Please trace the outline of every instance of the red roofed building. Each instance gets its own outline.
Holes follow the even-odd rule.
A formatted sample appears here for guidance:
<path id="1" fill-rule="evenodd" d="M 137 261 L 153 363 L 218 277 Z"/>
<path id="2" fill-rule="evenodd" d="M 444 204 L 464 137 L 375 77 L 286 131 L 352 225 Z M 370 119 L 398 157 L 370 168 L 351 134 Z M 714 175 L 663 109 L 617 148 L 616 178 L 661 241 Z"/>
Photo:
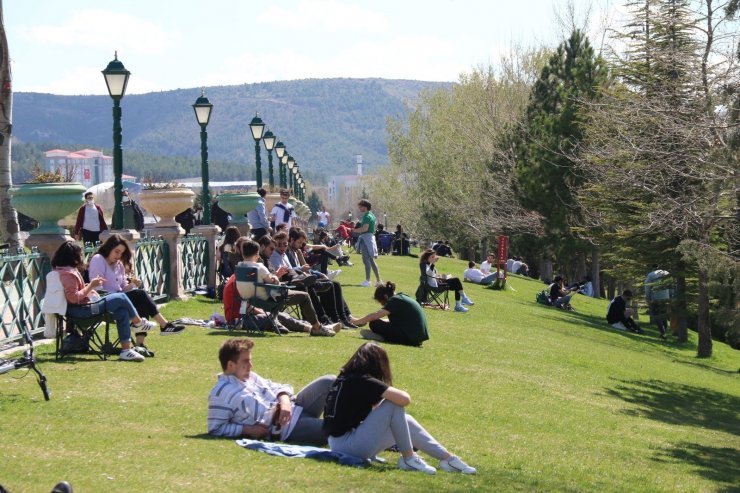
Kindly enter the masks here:
<path id="1" fill-rule="evenodd" d="M 113 181 L 114 177 L 113 170 L 113 158 L 110 156 L 106 156 L 100 151 L 89 149 L 84 149 L 76 151 L 69 151 L 57 149 L 46 151 L 45 169 L 51 171 L 60 170 L 65 179 L 81 183 L 88 188 L 99 183 Z"/>

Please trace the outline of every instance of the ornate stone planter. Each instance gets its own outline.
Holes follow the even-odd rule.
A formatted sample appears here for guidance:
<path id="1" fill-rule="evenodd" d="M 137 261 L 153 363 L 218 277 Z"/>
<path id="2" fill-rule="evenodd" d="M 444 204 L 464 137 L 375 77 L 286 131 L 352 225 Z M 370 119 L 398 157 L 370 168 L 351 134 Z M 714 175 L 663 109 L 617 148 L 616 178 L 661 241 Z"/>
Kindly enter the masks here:
<path id="1" fill-rule="evenodd" d="M 244 224 L 248 222 L 245 216 L 248 212 L 256 208 L 260 197 L 255 191 L 248 193 L 226 193 L 218 195 L 218 203 L 220 207 L 231 214 L 232 218 L 229 222 L 236 225 Z M 269 215 L 269 208 L 267 212 Z"/>
<path id="2" fill-rule="evenodd" d="M 163 189 L 143 189 L 139 195 L 139 201 L 143 208 L 150 213 L 161 219 L 152 227 L 158 228 L 169 227 L 179 227 L 179 223 L 177 223 L 173 217 L 193 205 L 195 196 L 194 192 L 188 188 L 165 188 Z"/>
<path id="3" fill-rule="evenodd" d="M 39 226 L 29 234 L 34 235 L 50 234 L 57 235 L 69 235 L 68 230 L 58 225 L 58 221 L 66 216 L 75 212 L 83 203 L 83 195 L 86 189 L 81 183 L 25 183 L 11 190 L 11 203 L 15 209 L 39 222 Z"/>
<path id="4" fill-rule="evenodd" d="M 266 207 L 266 214 L 269 218 L 270 213 L 272 209 L 276 204 L 280 202 L 280 195 L 276 191 L 272 193 L 268 193 L 265 197 Z"/>

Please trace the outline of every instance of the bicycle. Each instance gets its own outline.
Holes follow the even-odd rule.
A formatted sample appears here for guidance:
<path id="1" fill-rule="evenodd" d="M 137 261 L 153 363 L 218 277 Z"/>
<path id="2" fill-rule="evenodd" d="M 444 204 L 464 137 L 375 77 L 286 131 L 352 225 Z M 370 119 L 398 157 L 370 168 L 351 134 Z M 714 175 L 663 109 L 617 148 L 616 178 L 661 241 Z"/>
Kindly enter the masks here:
<path id="1" fill-rule="evenodd" d="M 42 391 L 44 397 L 46 401 L 50 401 L 50 392 L 47 384 L 47 380 L 45 376 L 37 366 L 34 351 L 33 339 L 28 329 L 25 325 L 23 328 L 23 336 L 25 341 L 29 347 L 25 349 L 22 356 L 17 358 L 7 360 L 0 358 L 0 375 L 4 374 L 16 369 L 27 368 L 35 372 L 37 381 Z M 19 378 L 24 378 L 28 373 Z"/>

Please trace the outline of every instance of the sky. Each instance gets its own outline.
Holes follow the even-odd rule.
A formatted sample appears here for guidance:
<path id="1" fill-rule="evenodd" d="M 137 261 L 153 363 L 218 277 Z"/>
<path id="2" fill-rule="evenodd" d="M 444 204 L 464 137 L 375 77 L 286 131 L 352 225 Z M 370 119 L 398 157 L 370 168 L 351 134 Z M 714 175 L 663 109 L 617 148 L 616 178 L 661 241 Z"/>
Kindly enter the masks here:
<path id="1" fill-rule="evenodd" d="M 566 0 L 286 0 L 267 2 L 247 0 L 38 0 L 3 0 L 3 18 L 8 38 L 14 91 L 71 95 L 108 93 L 101 73 L 117 50 L 119 59 L 131 73 L 127 95 L 186 88 L 312 78 L 367 77 L 437 81 L 454 81 L 475 67 L 494 63 L 515 44 L 557 46 L 563 35 L 555 11 L 563 11 Z M 609 10 L 608 0 L 571 0 L 581 16 L 592 3 L 592 25 Z"/>

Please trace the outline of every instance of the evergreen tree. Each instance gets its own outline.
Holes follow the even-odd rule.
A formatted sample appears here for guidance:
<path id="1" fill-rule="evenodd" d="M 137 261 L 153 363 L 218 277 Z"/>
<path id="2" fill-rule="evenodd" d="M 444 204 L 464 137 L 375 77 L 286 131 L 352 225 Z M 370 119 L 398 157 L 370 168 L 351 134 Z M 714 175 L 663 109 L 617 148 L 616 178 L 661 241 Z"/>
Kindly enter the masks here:
<path id="1" fill-rule="evenodd" d="M 579 216 L 572 190 L 578 187 L 583 179 L 574 172 L 571 156 L 576 152 L 583 135 L 583 120 L 581 110 L 584 100 L 591 100 L 596 96 L 598 87 L 607 82 L 608 72 L 603 60 L 595 54 L 586 36 L 576 29 L 567 40 L 560 44 L 543 69 L 532 90 L 526 112 L 526 120 L 519 136 L 517 162 L 518 194 L 524 206 L 532 208 L 543 216 L 546 237 L 543 242 L 543 255 L 558 254 L 562 258 L 573 258 L 576 250 L 583 251 L 591 248 L 587 243 L 578 240 L 571 229 L 571 224 L 578 221 Z"/>

